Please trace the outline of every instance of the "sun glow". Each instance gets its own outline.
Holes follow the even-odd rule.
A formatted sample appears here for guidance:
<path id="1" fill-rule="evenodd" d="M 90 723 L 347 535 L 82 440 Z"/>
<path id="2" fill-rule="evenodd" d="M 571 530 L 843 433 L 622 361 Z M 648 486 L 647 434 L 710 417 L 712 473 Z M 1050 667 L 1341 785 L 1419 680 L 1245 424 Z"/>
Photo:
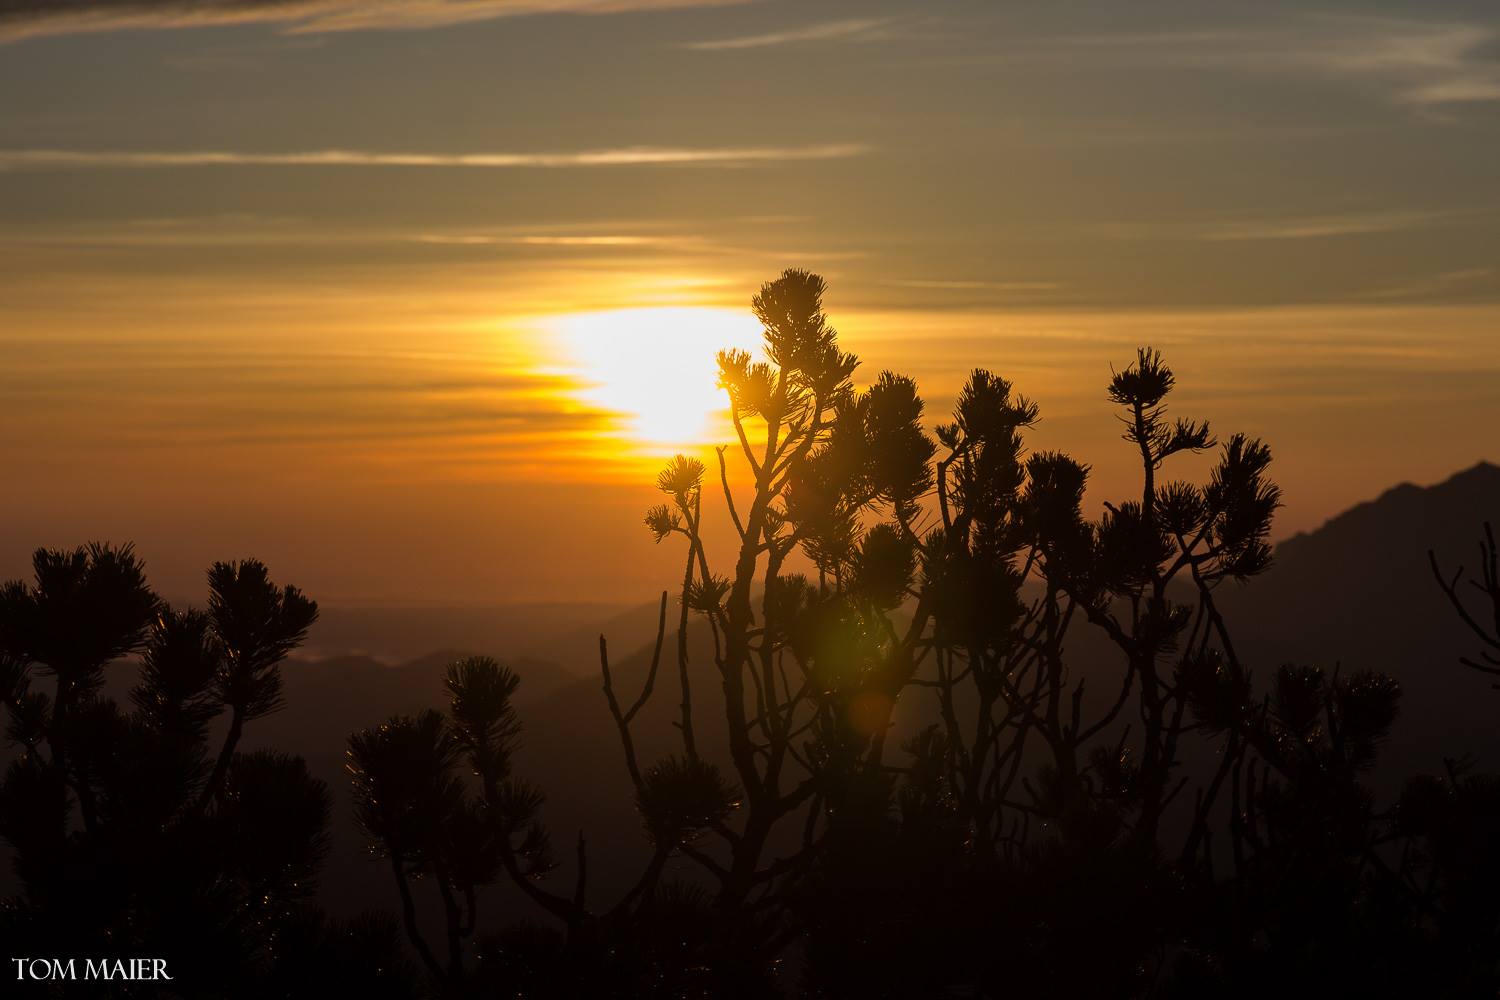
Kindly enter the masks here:
<path id="1" fill-rule="evenodd" d="M 640 454 L 658 455 L 706 444 L 724 437 L 728 399 L 717 385 L 717 353 L 726 348 L 757 349 L 762 335 L 757 321 L 745 312 L 711 307 L 665 307 L 568 314 L 548 322 L 564 365 L 579 379 L 581 400 L 620 416 L 619 434 Z"/>

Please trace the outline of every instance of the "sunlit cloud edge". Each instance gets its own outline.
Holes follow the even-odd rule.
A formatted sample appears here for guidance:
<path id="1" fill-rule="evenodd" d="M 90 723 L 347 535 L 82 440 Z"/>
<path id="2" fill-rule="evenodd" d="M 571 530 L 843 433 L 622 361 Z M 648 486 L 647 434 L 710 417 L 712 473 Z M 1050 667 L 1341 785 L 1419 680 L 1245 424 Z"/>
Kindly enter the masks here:
<path id="1" fill-rule="evenodd" d="M 153 150 L 147 151 L 32 149 L 0 150 L 0 170 L 83 168 L 135 169 L 228 166 L 303 167 L 424 167 L 505 169 L 699 165 L 714 166 L 740 166 L 765 163 L 843 159 L 867 154 L 872 148 L 864 143 L 845 142 L 798 146 L 714 147 L 671 147 L 637 146 L 566 152 L 493 152 L 457 153 L 386 152 L 348 149 L 330 149 L 283 152 L 257 152 L 218 150 Z"/>
<path id="2" fill-rule="evenodd" d="M 474 0 L 461 4 L 430 0 L 228 0 L 209 5 L 189 0 L 159 0 L 155 3 L 123 4 L 92 0 L 0 12 L 0 44 L 37 37 L 134 30 L 168 30 L 257 24 L 276 25 L 287 35 L 375 30 L 423 30 L 514 17 L 544 15 L 593 15 L 738 5 L 751 0 Z"/>

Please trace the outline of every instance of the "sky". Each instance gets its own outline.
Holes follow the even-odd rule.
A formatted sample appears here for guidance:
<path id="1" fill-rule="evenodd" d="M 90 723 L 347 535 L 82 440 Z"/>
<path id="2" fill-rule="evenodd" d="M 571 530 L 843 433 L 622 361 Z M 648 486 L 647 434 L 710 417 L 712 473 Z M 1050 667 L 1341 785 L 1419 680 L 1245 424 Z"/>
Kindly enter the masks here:
<path id="1" fill-rule="evenodd" d="M 198 596 L 209 561 L 254 555 L 328 604 L 481 604 L 548 600 L 646 601 L 672 580 L 679 553 L 654 545 L 639 519 L 661 460 L 726 440 L 711 360 L 719 347 L 754 345 L 750 295 L 785 267 L 808 267 L 829 279 L 827 309 L 867 383 L 884 368 L 914 375 L 937 421 L 973 367 L 996 370 L 1042 406 L 1033 446 L 1067 450 L 1093 467 L 1092 505 L 1139 489 L 1103 387 L 1142 343 L 1160 347 L 1180 376 L 1175 412 L 1268 440 L 1286 496 L 1277 537 L 1305 530 L 1401 481 L 1433 482 L 1500 451 L 1500 9 L 1490 2 L 1239 3 L 749 0 L 164 0 L 0 0 L 0 576 L 22 576 L 34 547 L 133 540 L 163 592 Z M 1206 460 L 1187 459 L 1168 475 L 1201 475 Z"/>

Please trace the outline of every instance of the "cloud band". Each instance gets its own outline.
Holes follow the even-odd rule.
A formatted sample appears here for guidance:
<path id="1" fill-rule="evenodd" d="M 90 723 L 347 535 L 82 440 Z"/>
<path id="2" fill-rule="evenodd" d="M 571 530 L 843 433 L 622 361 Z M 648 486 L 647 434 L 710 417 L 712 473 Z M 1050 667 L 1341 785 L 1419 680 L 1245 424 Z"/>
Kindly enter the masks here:
<path id="1" fill-rule="evenodd" d="M 128 169 L 233 166 L 345 167 L 542 168 L 697 165 L 730 167 L 766 163 L 841 159 L 865 154 L 870 148 L 854 142 L 784 147 L 631 147 L 571 152 L 496 152 L 445 154 L 334 149 L 275 153 L 207 150 L 191 151 L 90 151 L 47 149 L 0 150 L 0 170 L 30 170 L 94 168 Z"/>
<path id="2" fill-rule="evenodd" d="M 515 16 L 546 14 L 605 14 L 631 11 L 733 5 L 747 0 L 0 0 L 0 41 L 11 41 L 27 37 L 129 29 L 162 29 L 221 26 L 248 23 L 278 24 L 291 34 L 374 29 L 431 28 Z"/>

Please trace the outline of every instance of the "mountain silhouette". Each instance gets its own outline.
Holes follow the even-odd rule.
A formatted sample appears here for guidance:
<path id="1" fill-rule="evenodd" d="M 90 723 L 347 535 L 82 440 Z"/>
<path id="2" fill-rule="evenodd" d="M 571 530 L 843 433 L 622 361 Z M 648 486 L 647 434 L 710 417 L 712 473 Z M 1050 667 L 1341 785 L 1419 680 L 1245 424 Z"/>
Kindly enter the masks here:
<path id="1" fill-rule="evenodd" d="M 597 667 L 597 631 L 601 623 L 635 610 L 633 606 L 592 602 L 531 602 L 500 605 L 461 607 L 427 606 L 337 606 L 325 608 L 301 653 L 307 657 L 330 658 L 360 653 L 389 664 L 409 663 L 439 648 L 477 650 L 503 648 L 509 657 L 551 661 L 578 676 L 592 676 Z M 654 613 L 642 630 L 655 627 Z"/>
<path id="2" fill-rule="evenodd" d="M 1405 775 L 1441 771 L 1444 756 L 1471 752 L 1482 768 L 1500 765 L 1500 693 L 1456 661 L 1472 644 L 1432 579 L 1426 557 L 1430 547 L 1449 571 L 1473 561 L 1484 520 L 1500 521 L 1500 465 L 1481 463 L 1433 486 L 1400 485 L 1276 546 L 1274 567 L 1251 587 L 1226 587 L 1220 602 L 1237 629 L 1242 656 L 1262 678 L 1287 662 L 1388 672 L 1401 683 L 1405 695 L 1380 774 L 1388 794 Z M 511 642 L 492 630 L 498 648 L 479 650 L 507 660 L 523 679 L 516 698 L 524 726 L 516 771 L 548 792 L 543 818 L 562 844 L 582 830 L 589 839 L 590 884 L 604 899 L 632 882 L 645 838 L 623 769 L 618 739 L 597 678 L 597 637 L 602 630 L 609 639 L 613 672 L 622 698 L 632 699 L 646 679 L 657 608 L 655 604 L 611 612 L 593 628 L 567 626 L 568 665 L 512 656 L 512 650 L 536 647 L 524 631 Z M 443 704 L 442 668 L 461 654 L 442 650 L 391 667 L 370 656 L 350 655 L 290 663 L 285 671 L 286 707 L 247 732 L 247 748 L 274 747 L 301 756 L 334 793 L 333 848 L 322 880 L 324 903 L 336 913 L 392 904 L 389 881 L 368 861 L 350 815 L 344 744 L 350 732 L 399 712 L 409 713 Z M 670 662 L 676 634 L 669 631 L 658 695 L 649 702 L 635 726 L 642 761 L 656 760 L 674 750 L 676 685 Z M 690 628 L 690 650 L 704 711 L 712 702 L 712 645 Z M 1109 646 L 1090 631 L 1080 632 L 1073 647 L 1079 663 L 1103 663 Z M 912 692 L 895 720 L 899 730 L 914 730 L 927 712 L 920 692 Z M 723 760 L 725 750 L 711 741 L 701 747 L 706 758 Z M 559 885 L 571 884 L 567 855 L 555 877 Z M 525 915 L 527 903 L 516 899 L 515 916 Z M 691 863 L 674 860 L 689 875 Z"/>
<path id="3" fill-rule="evenodd" d="M 1372 669 L 1392 675 L 1403 686 L 1402 708 L 1388 747 L 1391 777 L 1415 770 L 1441 771 L 1443 756 L 1471 752 L 1486 769 L 1500 766 L 1500 728 L 1495 725 L 1500 698 L 1483 678 L 1456 663 L 1473 644 L 1433 580 L 1427 556 L 1431 549 L 1449 574 L 1462 565 L 1473 570 L 1484 521 L 1500 521 L 1500 466 L 1483 461 L 1435 485 L 1424 487 L 1404 483 L 1335 517 L 1316 530 L 1291 537 L 1276 547 L 1274 567 L 1252 586 L 1227 593 L 1222 603 L 1231 622 L 1238 623 L 1245 658 L 1268 672 L 1283 662 L 1316 663 L 1345 670 Z"/>

